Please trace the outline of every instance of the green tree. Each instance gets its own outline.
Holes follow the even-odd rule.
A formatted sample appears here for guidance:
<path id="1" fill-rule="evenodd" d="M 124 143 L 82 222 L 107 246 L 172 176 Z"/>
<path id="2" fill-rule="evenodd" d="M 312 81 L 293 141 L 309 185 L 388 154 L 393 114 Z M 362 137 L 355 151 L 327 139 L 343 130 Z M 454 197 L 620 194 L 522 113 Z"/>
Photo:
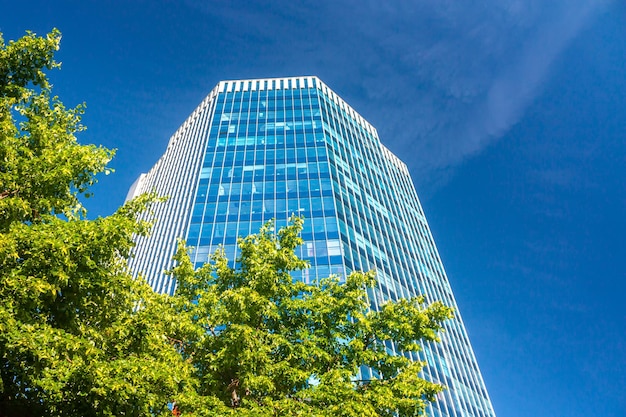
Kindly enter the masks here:
<path id="1" fill-rule="evenodd" d="M 44 71 L 59 67 L 52 57 L 59 46 L 60 33 L 55 30 L 43 38 L 31 33 L 7 44 L 0 38 L 0 416 L 127 416 L 170 415 L 167 403 L 180 391 L 191 370 L 174 347 L 164 336 L 169 332 L 160 297 L 128 273 L 125 261 L 132 246 L 132 234 L 146 232 L 148 225 L 135 219 L 154 196 L 145 196 L 123 207 L 110 217 L 87 220 L 79 199 L 95 181 L 96 174 L 103 172 L 114 152 L 103 148 L 78 144 L 75 135 L 84 129 L 80 122 L 83 106 L 68 109 L 54 96 Z"/>
<path id="2" fill-rule="evenodd" d="M 240 255 L 234 269 L 221 251 L 217 251 L 210 262 L 195 271 L 182 243 L 176 256 L 177 266 L 170 272 L 178 283 L 176 294 L 169 299 L 182 325 L 174 337 L 180 341 L 179 351 L 194 367 L 195 391 L 177 397 L 183 416 L 247 415 L 252 416 L 274 415 L 333 416 L 418 416 L 444 387 L 421 379 L 419 373 L 424 364 L 388 352 L 386 345 L 393 342 L 401 352 L 419 351 L 418 340 L 435 341 L 442 322 L 451 317 L 451 309 L 438 302 L 425 306 L 423 298 L 386 303 L 380 312 L 369 311 L 366 288 L 375 285 L 374 273 L 352 273 L 343 284 L 332 277 L 310 285 L 292 279 L 290 273 L 307 267 L 307 263 L 296 256 L 295 249 L 303 243 L 299 235 L 303 219 L 294 217 L 290 225 L 275 233 L 270 222 L 259 233 L 239 240 Z M 357 381 L 358 370 L 364 366 L 371 367 L 377 378 Z"/>

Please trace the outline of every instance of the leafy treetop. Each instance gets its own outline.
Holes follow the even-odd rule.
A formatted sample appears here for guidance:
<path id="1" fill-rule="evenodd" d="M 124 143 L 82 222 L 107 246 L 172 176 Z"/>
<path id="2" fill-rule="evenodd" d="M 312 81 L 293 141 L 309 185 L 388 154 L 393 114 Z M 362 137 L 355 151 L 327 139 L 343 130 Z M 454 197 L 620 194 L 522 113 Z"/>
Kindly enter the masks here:
<path id="1" fill-rule="evenodd" d="M 44 38 L 29 33 L 20 39 L 5 44 L 0 35 L 0 231 L 5 231 L 15 222 L 40 222 L 55 214 L 63 214 L 68 217 L 84 215 L 84 211 L 77 197 L 95 183 L 95 175 L 106 170 L 106 165 L 113 155 L 113 151 L 91 145 L 79 145 L 74 134 L 85 130 L 79 120 L 84 110 L 84 104 L 68 110 L 57 97 L 53 96 L 44 69 L 58 68 L 60 64 L 53 60 L 54 52 L 58 49 L 61 36 L 56 28 Z"/>
<path id="2" fill-rule="evenodd" d="M 303 219 L 294 217 L 291 224 L 275 233 L 271 223 L 266 224 L 259 233 L 239 240 L 240 254 L 235 268 L 230 266 L 222 251 L 217 251 L 210 262 L 195 271 L 183 244 L 176 255 L 177 265 L 170 273 L 178 282 L 177 294 L 170 299 L 182 326 L 176 336 L 181 354 L 192 363 L 198 383 L 192 395 L 179 397 L 179 409 L 186 415 L 252 415 L 377 416 L 418 415 L 443 387 L 418 377 L 423 364 L 389 352 L 387 345 L 393 341 L 397 349 L 404 352 L 420 350 L 417 341 L 436 341 L 442 322 L 451 316 L 451 309 L 437 302 L 426 307 L 423 298 L 386 303 L 379 313 L 368 309 L 366 288 L 375 285 L 374 273 L 354 272 L 342 284 L 335 276 L 310 284 L 293 280 L 290 273 L 307 267 L 307 263 L 296 256 L 295 249 L 303 242 L 299 236 Z M 369 367 L 377 377 L 367 380 L 357 379 L 362 367 Z"/>
<path id="3" fill-rule="evenodd" d="M 126 205 L 109 217 L 87 221 L 78 199 L 104 170 L 113 152 L 103 148 L 78 143 L 74 135 L 84 129 L 80 122 L 83 105 L 69 110 L 54 96 L 44 71 L 59 67 L 52 57 L 59 46 L 60 32 L 54 30 L 44 38 L 31 33 L 7 44 L 0 40 L 0 416 L 144 416 L 171 415 L 167 404 L 179 392 L 191 369 L 164 335 L 169 334 L 167 315 L 159 296 L 129 274 L 125 261 L 133 245 L 132 234 L 146 232 L 148 224 L 136 221 L 138 215 L 154 197 L 144 196 Z"/>

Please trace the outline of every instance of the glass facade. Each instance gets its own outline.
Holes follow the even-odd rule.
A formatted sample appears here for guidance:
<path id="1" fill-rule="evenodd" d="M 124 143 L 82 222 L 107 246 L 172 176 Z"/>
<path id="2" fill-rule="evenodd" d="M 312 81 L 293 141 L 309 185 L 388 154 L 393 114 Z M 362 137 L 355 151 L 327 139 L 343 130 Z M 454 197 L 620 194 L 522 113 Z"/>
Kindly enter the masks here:
<path id="1" fill-rule="evenodd" d="M 133 271 L 142 271 L 156 291 L 172 293 L 175 285 L 161 272 L 170 267 L 176 239 L 182 236 L 192 248 L 192 260 L 199 267 L 220 244 L 230 259 L 236 259 L 236 238 L 257 232 L 264 222 L 274 218 L 278 227 L 284 226 L 292 214 L 305 216 L 300 256 L 310 262 L 311 267 L 294 277 L 309 282 L 316 278 L 336 274 L 342 277 L 354 270 L 376 270 L 379 285 L 368 292 L 371 308 L 377 310 L 382 302 L 423 294 L 429 301 L 440 300 L 456 309 L 457 317 L 447 322 L 440 344 L 424 344 L 422 352 L 413 356 L 414 360 L 427 360 L 424 378 L 442 383 L 449 388 L 428 411 L 430 416 L 495 416 L 447 278 L 406 165 L 382 145 L 374 128 L 315 76 L 294 78 L 224 81 L 215 88 L 173 136 L 164 155 L 150 172 L 141 176 L 130 190 L 129 197 L 153 189 L 172 198 L 156 207 L 155 227 L 151 238 L 138 238 L 135 256 L 130 262 Z"/>

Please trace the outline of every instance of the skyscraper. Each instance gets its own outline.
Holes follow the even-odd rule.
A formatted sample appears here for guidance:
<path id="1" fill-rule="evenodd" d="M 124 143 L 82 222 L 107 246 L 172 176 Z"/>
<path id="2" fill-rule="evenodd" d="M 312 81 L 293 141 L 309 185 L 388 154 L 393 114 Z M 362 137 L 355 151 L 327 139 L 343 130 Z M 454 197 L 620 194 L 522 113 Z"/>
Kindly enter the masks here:
<path id="1" fill-rule="evenodd" d="M 171 199 L 155 207 L 156 222 L 151 237 L 138 239 L 134 257 L 130 261 L 132 270 L 142 272 L 156 291 L 172 293 L 176 285 L 162 273 L 170 268 L 177 238 L 184 238 L 192 249 L 192 260 L 199 267 L 220 244 L 229 259 L 236 259 L 236 238 L 257 232 L 264 222 L 274 218 L 278 227 L 285 225 L 292 214 L 305 216 L 301 257 L 310 261 L 311 267 L 294 277 L 306 281 L 334 274 L 345 276 L 354 270 L 376 270 L 378 284 L 368 294 L 372 310 L 377 310 L 384 301 L 424 294 L 429 301 L 440 300 L 456 309 L 456 318 L 446 322 L 441 344 L 424 344 L 414 359 L 427 361 L 424 378 L 445 384 L 448 388 L 428 411 L 430 416 L 458 416 L 490 417 L 495 415 L 446 275 L 406 165 L 382 145 L 374 128 L 315 76 L 289 78 L 223 81 L 214 88 L 171 138 L 165 153 L 147 174 L 142 174 L 131 188 L 128 198 L 153 189 Z"/>

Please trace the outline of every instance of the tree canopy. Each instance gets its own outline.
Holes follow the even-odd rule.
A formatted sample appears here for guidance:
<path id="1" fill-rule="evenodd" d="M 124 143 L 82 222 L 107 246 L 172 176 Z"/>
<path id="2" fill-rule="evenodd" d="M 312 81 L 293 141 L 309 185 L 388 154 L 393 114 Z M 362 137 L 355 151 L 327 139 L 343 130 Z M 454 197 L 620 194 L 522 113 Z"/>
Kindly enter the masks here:
<path id="1" fill-rule="evenodd" d="M 181 354 L 194 365 L 194 377 L 198 383 L 192 396 L 180 396 L 180 410 L 199 416 L 235 414 L 239 415 L 372 416 L 419 415 L 443 387 L 418 377 L 423 364 L 389 352 L 385 342 L 393 341 L 398 349 L 405 352 L 420 350 L 416 340 L 436 340 L 442 321 L 450 317 L 451 310 L 438 302 L 426 307 L 422 298 L 386 303 L 379 313 L 369 310 L 366 288 L 375 285 L 374 273 L 352 272 L 342 284 L 336 276 L 311 284 L 293 280 L 290 273 L 307 267 L 307 263 L 296 256 L 295 249 L 303 242 L 299 236 L 303 220 L 294 217 L 290 225 L 276 233 L 269 222 L 259 233 L 239 240 L 240 255 L 234 268 L 220 251 L 216 251 L 209 263 L 195 271 L 182 244 L 176 256 L 177 266 L 170 272 L 178 283 L 176 295 L 170 299 L 182 326 L 176 334 Z M 362 366 L 369 367 L 377 377 L 369 380 L 356 379 Z"/>
<path id="2" fill-rule="evenodd" d="M 96 180 L 95 176 L 104 171 L 114 152 L 100 147 L 78 144 L 75 134 L 84 130 L 80 121 L 84 106 L 68 109 L 54 96 L 44 70 L 60 67 L 53 57 L 62 36 L 56 29 L 43 38 L 30 33 L 18 40 L 0 44 L 0 416 L 58 416 L 169 415 L 168 402 L 178 393 L 189 366 L 182 361 L 176 348 L 161 337 L 168 332 L 158 313 L 161 306 L 147 286 L 133 279 L 127 270 L 125 260 L 130 255 L 133 233 L 146 233 L 148 225 L 135 219 L 153 197 L 145 196 L 123 207 L 110 217 L 87 220 L 79 199 Z M 137 300 L 143 300 L 145 307 L 137 310 Z"/>
<path id="3" fill-rule="evenodd" d="M 310 284 L 292 280 L 290 273 L 308 267 L 295 253 L 303 220 L 294 217 L 290 225 L 276 232 L 269 221 L 258 234 L 239 239 L 240 256 L 232 263 L 219 249 L 204 266 L 195 271 L 182 241 L 170 276 L 179 283 L 173 296 L 154 293 L 141 279 L 133 279 L 125 262 L 132 252 L 134 234 L 147 234 L 150 224 L 136 219 L 157 197 L 147 194 L 126 204 L 110 216 L 89 221 L 80 202 L 113 155 L 111 150 L 78 143 L 76 134 L 84 130 L 81 121 L 84 105 L 68 109 L 52 93 L 45 71 L 59 67 L 53 58 L 61 37 L 56 29 L 43 38 L 30 33 L 18 40 L 0 44 L 0 416 L 163 416 L 173 414 L 196 417 L 234 415 L 372 416 L 419 415 L 443 388 L 418 376 L 424 363 L 412 362 L 401 354 L 390 354 L 390 342 L 400 353 L 419 350 L 419 340 L 436 341 L 443 321 L 451 317 L 451 309 L 438 302 L 426 305 L 422 298 L 385 303 L 380 312 L 369 311 L 366 288 L 375 285 L 375 272 L 354 272 L 342 282 L 335 276 Z M 375 376 L 365 381 L 359 374 L 367 366 Z"/>

